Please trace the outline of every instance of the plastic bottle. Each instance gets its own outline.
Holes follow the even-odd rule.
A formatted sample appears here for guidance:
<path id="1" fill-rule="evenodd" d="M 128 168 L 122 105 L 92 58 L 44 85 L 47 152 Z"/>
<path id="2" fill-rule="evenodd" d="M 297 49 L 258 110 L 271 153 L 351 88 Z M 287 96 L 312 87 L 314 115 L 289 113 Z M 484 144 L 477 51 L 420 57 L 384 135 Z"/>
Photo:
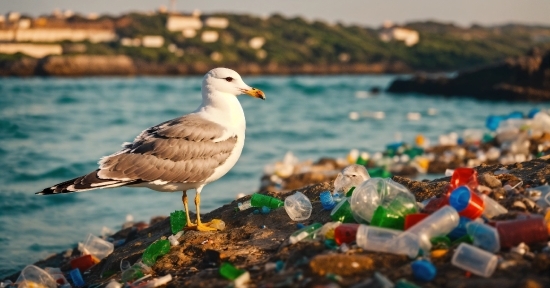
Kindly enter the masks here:
<path id="1" fill-rule="evenodd" d="M 522 242 L 529 244 L 548 241 L 548 230 L 545 222 L 543 218 L 529 218 L 525 219 L 520 219 L 505 221 L 499 221 L 494 224 L 498 232 L 500 241 L 500 246 L 504 248 L 510 248 L 518 245 Z"/>
<path id="2" fill-rule="evenodd" d="M 393 213 L 388 209 L 382 206 L 378 206 L 374 213 L 370 224 L 373 226 L 391 228 L 391 229 L 404 230 L 404 217 L 402 217 Z"/>
<path id="3" fill-rule="evenodd" d="M 144 252 L 142 256 L 142 259 L 143 263 L 149 266 L 153 266 L 155 263 L 158 257 L 159 257 L 166 254 L 170 251 L 170 241 L 168 240 L 157 240 L 148 246 Z"/>
<path id="4" fill-rule="evenodd" d="M 279 208 L 280 207 L 284 206 L 284 202 L 276 198 L 269 196 L 257 193 L 254 193 L 251 197 L 250 202 L 251 200 L 251 206 L 254 207 L 261 207 L 265 206 L 271 209 Z"/>
<path id="5" fill-rule="evenodd" d="M 462 237 L 467 234 L 466 226 L 469 222 L 473 221 L 472 220 L 466 217 L 460 217 L 458 226 L 453 229 L 447 236 L 453 241 Z"/>
<path id="6" fill-rule="evenodd" d="M 444 206 L 429 216 L 407 230 L 405 233 L 413 234 L 418 236 L 420 242 L 419 244 L 421 249 L 427 252 L 431 247 L 430 239 L 439 236 L 444 236 L 458 226 L 460 217 L 455 209 L 450 206 Z"/>
<path id="7" fill-rule="evenodd" d="M 492 253 L 488 252 L 476 247 L 465 243 L 461 243 L 455 251 L 451 261 L 453 265 L 477 275 L 484 277 L 490 277 L 496 269 L 498 262 L 498 257 Z"/>
<path id="8" fill-rule="evenodd" d="M 353 216 L 350 204 L 348 199 L 346 198 L 345 198 L 337 204 L 333 209 L 331 212 L 330 216 L 333 221 L 338 221 L 344 223 L 351 223 L 355 222 L 354 216 Z"/>
<path id="9" fill-rule="evenodd" d="M 468 186 L 459 186 L 450 193 L 449 199 L 449 203 L 452 207 L 456 209 L 460 216 L 466 217 L 470 219 L 476 219 L 482 215 L 484 210 L 484 202 L 482 198 L 471 190 Z"/>
<path id="10" fill-rule="evenodd" d="M 292 245 L 300 241 L 309 237 L 314 237 L 316 230 L 320 229 L 323 225 L 320 223 L 314 223 L 301 229 L 295 232 L 290 236 L 289 241 Z"/>
<path id="11" fill-rule="evenodd" d="M 333 198 L 332 193 L 329 191 L 325 191 L 320 193 L 320 198 L 322 206 L 324 210 L 332 210 L 336 205 L 336 203 Z"/>
<path id="12" fill-rule="evenodd" d="M 424 219 L 430 215 L 426 213 L 412 213 L 414 214 L 409 214 L 405 216 L 404 223 L 404 230 L 407 230 L 414 225 Z"/>
<path id="13" fill-rule="evenodd" d="M 181 210 L 178 210 L 171 213 L 170 214 L 170 223 L 172 234 L 175 234 L 182 230 L 187 224 L 187 220 L 185 212 Z"/>
<path id="14" fill-rule="evenodd" d="M 410 257 L 415 257 L 418 253 L 419 249 L 417 236 L 412 234 L 406 235 L 401 231 L 393 229 L 371 226 L 361 224 L 358 228 L 356 236 L 356 244 L 360 247 L 365 250 L 390 253 L 401 255 L 407 255 Z"/>
<path id="15" fill-rule="evenodd" d="M 485 224 L 476 222 L 471 222 L 466 225 L 468 235 L 472 236 L 473 240 L 473 245 L 487 251 L 494 253 L 500 251 L 500 241 L 498 232 L 495 228 Z"/>
<path id="16" fill-rule="evenodd" d="M 304 194 L 300 192 L 296 192 L 296 193 L 285 198 L 284 205 L 285 210 L 289 216 L 293 221 L 301 221 L 305 220 L 309 218 L 312 212 L 312 205 L 309 199 Z"/>
<path id="17" fill-rule="evenodd" d="M 351 243 L 355 241 L 356 240 L 356 236 L 359 225 L 360 224 L 353 224 L 350 223 L 346 224 L 342 224 L 335 228 L 334 235 L 335 240 L 338 245 L 342 245 L 344 243 Z"/>

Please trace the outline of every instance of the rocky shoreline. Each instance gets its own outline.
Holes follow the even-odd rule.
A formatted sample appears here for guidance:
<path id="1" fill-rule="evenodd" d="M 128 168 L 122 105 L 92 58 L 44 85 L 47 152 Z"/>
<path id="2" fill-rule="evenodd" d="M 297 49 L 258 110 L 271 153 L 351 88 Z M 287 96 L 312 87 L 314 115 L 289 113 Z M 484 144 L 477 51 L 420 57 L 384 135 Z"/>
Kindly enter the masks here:
<path id="1" fill-rule="evenodd" d="M 347 251 L 328 249 L 321 241 L 305 241 L 289 244 L 289 236 L 297 230 L 295 221 L 291 221 L 283 208 L 272 210 L 269 214 L 253 213 L 254 208 L 238 212 L 236 200 L 203 216 L 205 220 L 222 219 L 226 225 L 226 230 L 215 232 L 203 232 L 189 231 L 179 238 L 180 244 L 171 248 L 168 254 L 159 258 L 152 268 L 154 278 L 170 274 L 173 280 L 166 287 L 226 287 L 232 283 L 219 275 L 219 262 L 229 262 L 249 272 L 251 277 L 250 287 L 308 287 L 331 284 L 335 287 L 382 287 L 374 285 L 380 273 L 393 282 L 403 279 L 422 287 L 549 287 L 550 254 L 541 252 L 529 253 L 522 255 L 509 250 L 503 250 L 498 253 L 501 265 L 491 278 L 473 276 L 450 264 L 451 252 L 432 260 L 438 272 L 436 278 L 429 283 L 413 279 L 410 264 L 411 260 L 404 256 L 364 251 L 353 245 Z M 154 241 L 172 235 L 169 218 L 153 221 L 149 227 L 139 231 L 138 225 L 122 230 L 111 236 L 116 241 L 125 240 L 124 244 L 116 248 L 114 252 L 83 275 L 87 287 L 103 286 L 113 279 L 121 279 L 120 263 L 123 259 L 133 263 L 140 259 L 145 249 Z M 481 184 L 494 186 L 493 192 L 504 190 L 503 185 L 507 184 L 514 185 L 523 181 L 518 191 L 520 196 L 528 187 L 536 187 L 550 182 L 550 155 L 528 161 L 507 165 L 483 165 L 476 167 Z M 304 193 L 313 203 L 313 212 L 310 218 L 301 224 L 307 225 L 316 222 L 325 223 L 331 221 L 330 211 L 323 210 L 319 197 L 320 192 L 333 189 L 332 180 L 303 187 L 289 192 L 261 192 L 281 199 L 298 191 Z M 416 181 L 394 175 L 393 180 L 407 187 L 416 197 L 418 202 L 441 195 L 449 182 L 449 177 L 428 181 Z M 60 267 L 62 271 L 70 270 L 69 261 L 80 253 L 75 248 L 52 256 L 35 264 L 40 267 Z M 531 208 L 521 210 L 513 201 L 503 199 L 499 202 L 510 210 L 507 214 L 499 216 L 503 219 L 519 217 Z M 285 264 L 279 269 L 267 269 L 277 262 Z M 532 251 L 539 251 L 546 243 L 531 246 Z M 487 179 L 499 180 L 497 185 L 489 183 Z M 242 202 L 251 197 L 245 196 L 237 201 Z M 13 275 L 7 278 L 15 281 L 18 275 Z"/>
<path id="2" fill-rule="evenodd" d="M 201 62 L 190 64 L 174 64 L 147 62 L 140 60 L 136 60 L 124 55 L 75 55 L 71 56 L 51 56 L 40 59 L 26 58 L 10 61 L 0 61 L 0 76 L 47 76 L 66 77 L 89 76 L 111 76 L 115 75 L 122 76 L 147 75 L 202 75 L 219 65 L 211 65 Z M 371 74 L 394 73 L 410 73 L 411 69 L 403 63 L 399 62 L 392 63 L 386 62 L 367 64 L 358 63 L 354 64 L 313 64 L 291 65 L 281 65 L 274 63 L 262 64 L 254 63 L 230 64 L 226 66 L 237 71 L 242 75 L 285 75 L 308 74 L 318 75 L 347 74 Z"/>
<path id="3" fill-rule="evenodd" d="M 508 59 L 502 63 L 470 71 L 462 71 L 455 77 L 418 75 L 410 79 L 396 79 L 386 91 L 394 93 L 420 93 L 430 95 L 438 95 L 468 97 L 491 101 L 499 100 L 516 101 L 530 101 L 535 102 L 550 101 L 550 51 L 543 55 L 537 50 L 533 50 L 526 56 Z"/>

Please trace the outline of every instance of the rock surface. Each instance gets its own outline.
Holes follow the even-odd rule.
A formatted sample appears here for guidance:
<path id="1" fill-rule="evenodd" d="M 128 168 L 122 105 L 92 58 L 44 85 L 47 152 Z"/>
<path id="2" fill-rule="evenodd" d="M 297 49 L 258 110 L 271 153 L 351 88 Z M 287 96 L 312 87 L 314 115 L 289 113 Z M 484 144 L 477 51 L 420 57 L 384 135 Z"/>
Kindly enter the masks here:
<path id="1" fill-rule="evenodd" d="M 424 75 L 419 75 L 409 79 L 399 79 L 394 81 L 388 89 L 389 92 L 400 93 L 421 93 L 431 95 L 460 96 L 466 96 L 486 100 L 531 101 L 550 101 L 550 51 L 543 56 L 538 50 L 533 50 L 528 55 L 507 60 L 500 64 L 490 66 L 471 71 L 463 71 L 453 78 L 443 76 L 430 78 Z"/>
<path id="2" fill-rule="evenodd" d="M 297 230 L 296 222 L 291 221 L 283 208 L 276 209 L 265 215 L 252 213 L 256 208 L 236 212 L 237 201 L 233 201 L 203 216 L 206 221 L 216 218 L 226 222 L 226 230 L 216 232 L 204 232 L 188 231 L 179 239 L 180 245 L 172 247 L 168 254 L 159 258 L 153 268 L 154 276 L 172 275 L 173 279 L 166 287 L 227 287 L 231 282 L 219 276 L 219 262 L 229 262 L 250 272 L 252 287 L 310 287 L 335 283 L 342 286 L 365 285 L 356 287 L 371 287 L 366 285 L 375 272 L 381 273 L 393 282 L 404 278 L 423 287 L 548 287 L 550 283 L 550 257 L 545 252 L 539 252 L 547 243 L 531 246 L 535 254 L 530 256 L 504 251 L 497 253 L 501 259 L 500 266 L 490 279 L 473 276 L 451 265 L 450 261 L 454 247 L 440 257 L 431 259 L 439 272 L 432 282 L 421 282 L 414 280 L 410 266 L 411 260 L 404 256 L 365 251 L 355 246 L 350 246 L 350 250 L 345 252 L 329 249 L 320 241 L 304 241 L 291 245 L 288 240 L 291 233 Z M 89 286 L 97 284 L 105 285 L 112 279 L 120 279 L 120 260 L 127 260 L 133 263 L 139 259 L 147 246 L 157 240 L 171 235 L 169 219 L 166 218 L 137 233 L 129 228 L 112 236 L 116 239 L 127 239 L 127 241 L 83 276 Z M 482 179 L 492 182 L 500 181 L 504 185 L 514 185 L 523 180 L 520 190 L 545 184 L 550 181 L 550 155 L 529 161 L 508 165 L 483 165 L 475 168 Z M 394 180 L 408 187 L 420 201 L 439 195 L 446 190 L 449 177 L 428 181 L 415 181 L 396 176 Z M 332 182 L 324 182 L 299 188 L 313 203 L 313 212 L 310 218 L 302 223 L 306 225 L 316 222 L 325 223 L 331 221 L 329 211 L 323 210 L 319 198 L 319 192 L 333 189 Z M 75 249 L 53 256 L 36 264 L 41 267 L 60 267 L 68 272 L 68 262 Z M 265 268 L 267 263 L 272 263 L 281 260 L 285 265 L 280 272 Z M 501 201 L 510 211 L 504 218 L 524 212 L 520 209 L 514 209 L 511 203 Z M 296 192 L 279 193 L 263 191 L 268 194 L 282 199 Z M 247 196 L 237 200 L 242 202 L 251 197 Z M 15 280 L 16 274 L 10 279 Z"/>

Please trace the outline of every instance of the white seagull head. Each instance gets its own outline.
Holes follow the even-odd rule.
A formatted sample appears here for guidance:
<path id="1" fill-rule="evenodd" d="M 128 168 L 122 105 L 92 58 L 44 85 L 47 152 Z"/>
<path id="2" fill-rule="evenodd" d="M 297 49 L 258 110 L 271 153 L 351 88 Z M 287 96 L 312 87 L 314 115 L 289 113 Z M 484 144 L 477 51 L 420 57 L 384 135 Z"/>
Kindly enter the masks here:
<path id="1" fill-rule="evenodd" d="M 216 68 L 211 70 L 204 76 L 202 84 L 203 95 L 207 95 L 215 92 L 219 92 L 237 96 L 242 94 L 246 94 L 259 99 L 265 100 L 265 94 L 261 90 L 251 87 L 244 82 L 241 77 L 236 71 L 226 68 Z"/>

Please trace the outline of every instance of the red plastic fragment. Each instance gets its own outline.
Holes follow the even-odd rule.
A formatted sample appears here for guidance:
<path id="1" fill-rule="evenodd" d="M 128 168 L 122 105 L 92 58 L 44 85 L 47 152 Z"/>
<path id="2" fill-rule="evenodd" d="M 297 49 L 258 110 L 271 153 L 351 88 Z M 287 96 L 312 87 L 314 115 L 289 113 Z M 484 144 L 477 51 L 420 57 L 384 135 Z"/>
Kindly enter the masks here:
<path id="1" fill-rule="evenodd" d="M 84 255 L 80 257 L 72 260 L 71 260 L 70 264 L 72 269 L 76 269 L 77 268 L 82 272 L 83 272 L 89 269 L 96 264 L 100 262 L 97 258 L 91 255 Z"/>
<path id="2" fill-rule="evenodd" d="M 338 226 L 335 230 L 335 235 L 334 233 L 335 240 L 338 245 L 340 245 L 344 243 L 351 243 L 355 241 L 356 240 L 356 236 L 359 225 L 360 224 L 356 224 L 346 223 Z"/>

